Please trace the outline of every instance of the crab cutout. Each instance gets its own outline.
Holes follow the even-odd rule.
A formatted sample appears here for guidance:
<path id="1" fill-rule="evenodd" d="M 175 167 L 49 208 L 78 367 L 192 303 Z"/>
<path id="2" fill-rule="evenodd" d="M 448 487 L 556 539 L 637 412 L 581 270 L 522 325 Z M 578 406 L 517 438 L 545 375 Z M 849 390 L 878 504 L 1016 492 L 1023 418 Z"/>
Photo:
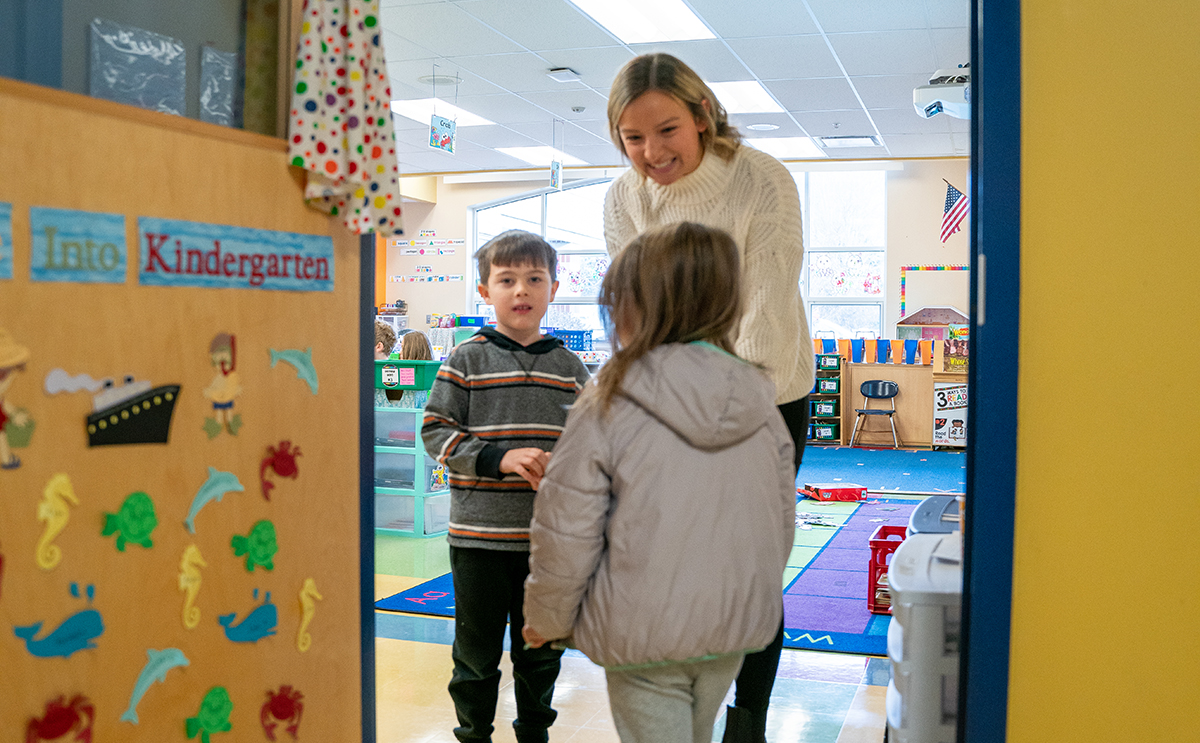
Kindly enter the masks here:
<path id="1" fill-rule="evenodd" d="M 270 741 L 276 740 L 274 730 L 280 721 L 289 723 L 286 728 L 294 739 L 298 739 L 298 728 L 300 724 L 303 708 L 303 694 L 289 685 L 282 685 L 277 692 L 267 691 L 267 700 L 261 708 L 260 719 L 265 733 Z"/>
<path id="2" fill-rule="evenodd" d="M 63 695 L 47 703 L 45 713 L 42 718 L 31 718 L 27 726 L 25 741 L 29 743 L 53 740 L 74 732 L 73 740 L 85 743 L 90 743 L 92 735 L 92 726 L 95 716 L 94 707 L 87 698 L 81 695 L 76 695 L 67 703 Z"/>
<path id="3" fill-rule="evenodd" d="M 270 500 L 269 492 L 276 486 L 267 479 L 267 472 L 269 468 L 276 476 L 294 479 L 298 476 L 298 466 L 296 460 L 301 454 L 299 446 L 294 447 L 290 441 L 280 441 L 278 447 L 268 446 L 266 455 L 261 462 L 260 475 L 263 496 L 266 500 Z"/>

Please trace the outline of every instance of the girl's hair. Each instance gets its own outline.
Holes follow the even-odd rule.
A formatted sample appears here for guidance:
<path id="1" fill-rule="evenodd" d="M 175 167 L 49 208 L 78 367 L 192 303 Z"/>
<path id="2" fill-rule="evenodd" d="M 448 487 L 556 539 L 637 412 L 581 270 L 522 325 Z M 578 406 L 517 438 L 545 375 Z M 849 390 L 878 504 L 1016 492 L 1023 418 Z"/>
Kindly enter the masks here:
<path id="1" fill-rule="evenodd" d="M 685 222 L 652 229 L 635 238 L 614 260 L 602 283 L 600 301 L 612 331 L 614 355 L 599 371 L 592 396 L 607 411 L 631 365 L 660 344 L 707 341 L 733 354 L 732 335 L 741 317 L 742 294 L 739 255 L 734 239 L 725 231 Z"/>
<path id="2" fill-rule="evenodd" d="M 643 94 L 654 89 L 670 95 L 686 106 L 694 118 L 707 122 L 707 126 L 700 135 L 703 148 L 706 152 L 710 150 L 726 160 L 731 160 L 741 142 L 741 136 L 737 129 L 729 124 L 727 113 L 714 94 L 697 73 L 676 57 L 663 53 L 654 53 L 636 57 L 625 65 L 618 73 L 611 87 L 607 110 L 610 135 L 617 148 L 625 155 L 625 149 L 619 133 L 619 121 L 627 106 Z"/>
<path id="3" fill-rule="evenodd" d="M 376 345 L 382 344 L 383 348 L 383 352 L 386 356 L 391 354 L 396 343 L 396 335 L 392 326 L 385 322 L 376 319 L 375 324 L 375 341 Z"/>
<path id="4" fill-rule="evenodd" d="M 432 360 L 431 346 L 425 334 L 419 331 L 413 331 L 404 335 L 401 341 L 401 346 L 399 354 L 401 360 L 423 360 L 427 361 Z"/>

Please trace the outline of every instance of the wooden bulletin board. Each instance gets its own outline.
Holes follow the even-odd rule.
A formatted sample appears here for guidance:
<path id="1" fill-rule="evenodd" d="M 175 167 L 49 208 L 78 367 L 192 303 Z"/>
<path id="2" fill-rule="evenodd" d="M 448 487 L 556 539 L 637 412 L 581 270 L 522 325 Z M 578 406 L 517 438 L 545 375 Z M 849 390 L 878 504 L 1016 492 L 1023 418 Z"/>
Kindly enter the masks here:
<path id="1" fill-rule="evenodd" d="M 215 742 L 267 740 L 266 719 L 276 740 L 290 740 L 289 725 L 309 741 L 363 740 L 360 572 L 359 442 L 360 242 L 333 220 L 302 205 L 302 184 L 287 166 L 284 142 L 0 79 L 0 204 L 11 204 L 11 236 L 0 249 L 10 260 L 11 276 L 0 283 L 0 361 L 25 359 L 10 371 L 3 407 L 10 423 L 27 420 L 7 453 L 21 462 L 0 474 L 0 739 L 25 740 L 31 726 L 39 741 L 91 726 L 94 741 L 170 741 L 209 733 Z M 138 221 L 149 218 L 303 235 L 328 249 L 326 290 L 145 285 Z M 126 274 L 111 283 L 34 280 L 31 226 L 40 207 L 116 215 Z M 172 406 L 164 443 L 89 444 L 88 417 L 97 401 L 88 381 L 128 377 L 153 385 L 134 411 L 128 399 L 98 418 L 111 433 Z M 116 252 L 96 244 L 92 260 L 110 269 Z M 315 265 L 292 264 L 315 276 Z"/>

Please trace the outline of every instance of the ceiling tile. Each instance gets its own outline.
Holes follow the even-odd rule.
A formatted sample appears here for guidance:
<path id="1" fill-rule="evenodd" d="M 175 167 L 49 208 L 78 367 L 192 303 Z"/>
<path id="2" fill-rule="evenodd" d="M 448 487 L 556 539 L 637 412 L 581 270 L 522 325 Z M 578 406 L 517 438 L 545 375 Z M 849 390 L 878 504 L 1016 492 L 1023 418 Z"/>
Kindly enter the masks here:
<path id="1" fill-rule="evenodd" d="M 519 45 L 480 22 L 451 2 L 391 7 L 381 11 L 381 22 L 384 27 L 416 41 L 422 46 L 444 56 L 452 56 L 470 54 L 489 54 L 522 51 Z"/>
<path id="2" fill-rule="evenodd" d="M 801 111 L 843 109 L 860 109 L 861 105 L 849 83 L 844 77 L 790 80 L 776 80 L 763 83 L 767 88 L 788 111 Z"/>
<path id="3" fill-rule="evenodd" d="M 918 114 L 913 107 L 899 109 L 874 109 L 869 112 L 879 130 L 884 136 L 899 134 L 923 134 L 948 133 L 950 129 L 945 116 L 941 115 L 930 118 L 926 118 Z"/>
<path id="4" fill-rule="evenodd" d="M 401 34 L 385 28 L 382 40 L 384 47 L 385 60 L 390 63 L 418 59 L 428 59 L 437 58 L 437 54 L 421 45 L 412 41 Z"/>
<path id="5" fill-rule="evenodd" d="M 864 33 L 830 34 L 829 38 L 835 52 L 843 64 L 848 75 L 892 75 L 908 73 L 931 73 L 935 70 L 937 61 L 931 44 L 930 31 L 891 31 Z"/>
<path id="6" fill-rule="evenodd" d="M 631 49 L 638 55 L 653 53 L 665 53 L 676 57 L 684 62 L 705 80 L 718 82 L 750 79 L 750 73 L 742 62 L 719 39 L 631 45 Z"/>
<path id="7" fill-rule="evenodd" d="M 388 74 L 391 79 L 422 92 L 419 98 L 436 97 L 453 102 L 454 96 L 472 96 L 504 93 L 503 89 L 496 86 L 484 79 L 444 59 L 388 62 Z M 420 78 L 435 75 L 461 78 L 458 85 L 433 85 L 420 81 Z"/>
<path id="8" fill-rule="evenodd" d="M 971 4 L 969 0 L 924 0 L 928 11 L 930 28 L 956 28 L 960 30 L 964 38 L 969 38 L 970 16 Z"/>
<path id="9" fill-rule="evenodd" d="M 936 58 L 937 67 L 942 69 L 955 68 L 970 63 L 970 46 L 969 31 L 965 29 L 944 28 L 931 30 L 930 34 Z"/>
<path id="10" fill-rule="evenodd" d="M 865 112 L 860 109 L 850 111 L 800 112 L 793 114 L 798 122 L 805 130 L 809 136 L 872 136 L 876 134 Z"/>
<path id="11" fill-rule="evenodd" d="M 809 34 L 819 32 L 802 5 L 792 0 L 761 0 L 755 3 L 751 11 L 745 3 L 731 2 L 727 0 L 690 0 L 691 6 L 697 13 L 717 34 L 726 38 L 753 37 L 766 35 L 764 29 L 769 28 L 770 35 Z"/>
<path id="12" fill-rule="evenodd" d="M 590 119 L 598 114 L 603 115 L 607 105 L 607 100 L 602 96 L 590 90 L 584 89 L 577 90 L 564 90 L 549 92 L 528 93 L 523 96 L 526 100 L 549 111 L 552 115 L 565 119 L 578 115 L 571 110 L 574 107 L 581 107 L 585 109 L 582 113 L 586 114 L 591 111 Z"/>
<path id="13" fill-rule="evenodd" d="M 961 119 L 953 117 L 946 117 L 949 124 L 951 132 L 961 133 L 965 133 L 969 134 L 970 130 L 970 119 Z"/>
<path id="14" fill-rule="evenodd" d="M 888 156 L 887 150 L 880 145 L 879 147 L 842 147 L 823 149 L 829 159 L 837 160 L 852 159 L 882 159 Z"/>
<path id="15" fill-rule="evenodd" d="M 614 45 L 619 41 L 571 4 L 562 0 L 483 0 L 462 7 L 465 12 L 526 48 L 532 50 L 565 49 Z"/>
<path id="16" fill-rule="evenodd" d="M 459 139 L 487 148 L 525 146 L 532 146 L 540 143 L 505 126 L 493 126 L 471 127 L 463 128 L 458 134 Z"/>
<path id="17" fill-rule="evenodd" d="M 970 133 L 955 132 L 951 134 L 954 147 L 954 154 L 959 155 L 970 155 Z"/>
<path id="18" fill-rule="evenodd" d="M 622 165 L 621 154 L 613 145 L 609 144 L 574 146 L 568 144 L 563 150 L 572 156 L 577 157 L 591 165 L 598 166 L 615 166 Z"/>
<path id="19" fill-rule="evenodd" d="M 785 113 L 763 114 L 736 114 L 729 117 L 730 123 L 737 128 L 744 137 L 779 136 L 803 136 L 803 133 L 791 116 Z M 780 128 L 767 131 L 757 131 L 746 128 L 751 124 L 774 124 Z"/>
<path id="20" fill-rule="evenodd" d="M 851 78 L 851 82 L 857 90 L 864 104 L 869 108 L 899 108 L 912 105 L 912 92 L 914 88 L 927 84 L 932 70 L 928 73 L 878 76 L 856 76 Z"/>
<path id="21" fill-rule="evenodd" d="M 457 106 L 499 124 L 508 124 L 533 121 L 544 121 L 548 130 L 553 116 L 550 112 L 544 110 L 532 104 L 520 96 L 502 94 L 481 96 L 460 97 Z"/>
<path id="22" fill-rule="evenodd" d="M 539 54 L 549 63 L 547 67 L 568 67 L 576 71 L 584 84 L 606 95 L 611 87 L 612 82 L 619 70 L 636 55 L 626 46 L 610 46 L 606 47 L 546 51 Z"/>
<path id="23" fill-rule="evenodd" d="M 826 33 L 833 33 L 849 31 L 874 31 L 924 29 L 929 27 L 924 0 L 891 0 L 882 3 L 877 0 L 807 0 L 818 22 Z"/>
<path id="24" fill-rule="evenodd" d="M 843 74 L 824 40 L 819 36 L 787 36 L 750 39 L 733 39 L 728 42 L 730 46 L 760 80 L 781 80 L 803 78 L 837 77 Z"/>
<path id="25" fill-rule="evenodd" d="M 446 60 L 450 66 L 466 70 L 496 86 L 495 92 L 507 91 L 520 94 L 528 92 L 569 89 L 587 89 L 582 83 L 559 83 L 546 76 L 552 66 L 538 55 L 528 52 L 511 54 L 459 56 Z"/>
<path id="26" fill-rule="evenodd" d="M 951 156 L 955 154 L 951 134 L 899 135 L 888 136 L 885 141 L 893 157 L 938 157 Z"/>

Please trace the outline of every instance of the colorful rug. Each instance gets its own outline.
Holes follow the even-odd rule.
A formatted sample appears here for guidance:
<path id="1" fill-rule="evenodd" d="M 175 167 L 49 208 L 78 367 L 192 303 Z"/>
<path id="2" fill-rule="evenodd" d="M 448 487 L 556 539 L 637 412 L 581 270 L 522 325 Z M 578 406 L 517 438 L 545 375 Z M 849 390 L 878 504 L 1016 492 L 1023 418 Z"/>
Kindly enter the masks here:
<path id="1" fill-rule="evenodd" d="M 890 494 L 965 494 L 966 454 L 962 451 L 903 450 L 811 445 L 806 447 L 797 480 L 797 484 L 846 482 L 866 486 L 871 493 Z"/>
<path id="2" fill-rule="evenodd" d="M 377 601 L 375 605 L 377 609 L 449 617 L 454 617 L 454 593 L 451 573 L 447 573 L 438 577 L 420 584 L 414 587 Z"/>

